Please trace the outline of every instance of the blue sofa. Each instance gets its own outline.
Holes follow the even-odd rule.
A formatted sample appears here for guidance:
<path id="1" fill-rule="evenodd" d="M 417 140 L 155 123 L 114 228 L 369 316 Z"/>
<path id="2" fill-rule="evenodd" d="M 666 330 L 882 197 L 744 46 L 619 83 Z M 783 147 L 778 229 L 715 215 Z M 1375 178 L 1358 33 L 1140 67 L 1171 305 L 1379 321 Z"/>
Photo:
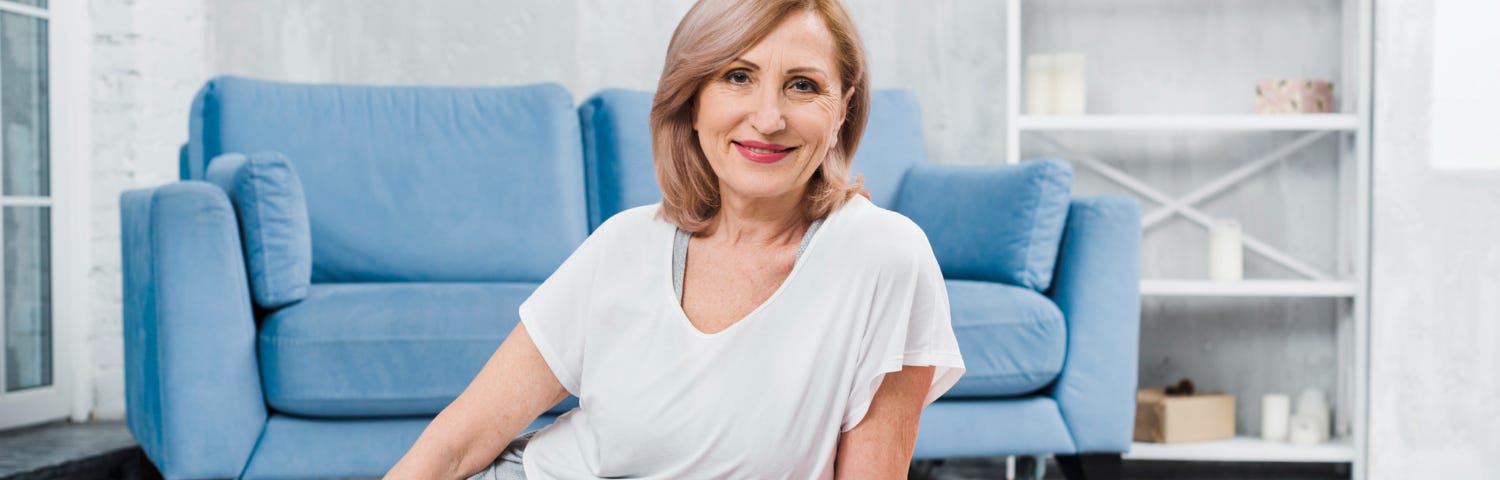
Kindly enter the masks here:
<path id="1" fill-rule="evenodd" d="M 306 85 L 219 76 L 203 86 L 192 106 L 189 139 L 179 159 L 182 181 L 121 194 L 128 425 L 165 478 L 294 478 L 380 476 L 409 448 L 432 417 L 460 393 L 518 320 L 517 307 L 595 227 L 617 211 L 658 201 L 648 131 L 649 92 L 604 90 L 575 108 L 569 92 L 556 84 L 478 88 Z M 926 230 L 947 276 L 953 321 L 968 371 L 956 387 L 924 411 L 915 455 L 917 459 L 1055 454 L 1071 479 L 1114 477 L 1131 438 L 1139 329 L 1138 262 L 1139 208 L 1124 197 L 1071 197 L 1068 164 L 1053 160 L 1028 161 L 1018 166 L 957 166 L 926 163 L 918 103 L 905 91 L 875 93 L 870 122 L 854 164 L 876 203 L 909 216 Z M 569 397 L 527 428 L 538 429 L 578 404 Z"/>

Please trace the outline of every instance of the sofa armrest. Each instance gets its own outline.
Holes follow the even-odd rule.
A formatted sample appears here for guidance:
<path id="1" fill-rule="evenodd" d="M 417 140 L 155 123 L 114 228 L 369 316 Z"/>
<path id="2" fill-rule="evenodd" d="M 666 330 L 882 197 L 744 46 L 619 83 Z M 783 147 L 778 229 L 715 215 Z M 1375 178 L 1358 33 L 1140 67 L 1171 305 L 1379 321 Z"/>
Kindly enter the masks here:
<path id="1" fill-rule="evenodd" d="M 1139 249 L 1141 235 L 1140 206 L 1134 199 L 1120 196 L 1075 197 L 1070 206 L 1053 286 L 1049 295 L 1064 313 L 1068 334 L 1066 355 L 1061 373 L 1051 390 L 1079 453 L 1128 452 L 1132 435 L 1137 379 L 1140 322 Z"/>
<path id="2" fill-rule="evenodd" d="M 256 331 L 240 238 L 233 209 L 223 189 L 203 181 L 183 181 L 154 188 L 125 191 L 121 196 L 121 218 L 127 423 L 135 438 L 166 478 L 239 477 L 246 465 L 268 418 L 256 358 Z"/>

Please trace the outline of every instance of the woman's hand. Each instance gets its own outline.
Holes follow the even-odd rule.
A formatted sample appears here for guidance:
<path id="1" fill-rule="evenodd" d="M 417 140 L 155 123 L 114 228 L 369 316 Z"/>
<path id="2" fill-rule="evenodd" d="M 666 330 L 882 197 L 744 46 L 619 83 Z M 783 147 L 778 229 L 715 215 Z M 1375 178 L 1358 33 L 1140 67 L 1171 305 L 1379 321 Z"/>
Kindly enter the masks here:
<path id="1" fill-rule="evenodd" d="M 486 468 L 520 432 L 540 415 L 566 397 L 568 393 L 552 372 L 522 324 L 518 324 L 467 388 L 431 422 L 408 452 L 386 475 L 385 479 L 464 479 Z"/>
<path id="2" fill-rule="evenodd" d="M 903 366 L 902 371 L 885 374 L 866 414 L 856 427 L 840 435 L 834 475 L 840 479 L 906 479 L 915 445 L 923 402 L 932 382 L 935 370 L 933 366 Z"/>

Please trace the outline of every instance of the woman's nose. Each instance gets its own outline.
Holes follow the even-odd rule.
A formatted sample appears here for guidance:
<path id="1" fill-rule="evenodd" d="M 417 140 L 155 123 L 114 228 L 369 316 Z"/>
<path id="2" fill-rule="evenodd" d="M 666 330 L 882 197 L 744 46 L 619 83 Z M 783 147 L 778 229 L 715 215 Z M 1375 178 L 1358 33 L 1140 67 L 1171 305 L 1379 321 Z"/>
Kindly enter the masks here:
<path id="1" fill-rule="evenodd" d="M 763 135 L 769 135 L 785 129 L 785 120 L 781 108 L 781 100 L 777 91 L 773 90 L 769 92 L 759 92 L 756 103 L 750 115 L 749 121 L 752 127 Z"/>

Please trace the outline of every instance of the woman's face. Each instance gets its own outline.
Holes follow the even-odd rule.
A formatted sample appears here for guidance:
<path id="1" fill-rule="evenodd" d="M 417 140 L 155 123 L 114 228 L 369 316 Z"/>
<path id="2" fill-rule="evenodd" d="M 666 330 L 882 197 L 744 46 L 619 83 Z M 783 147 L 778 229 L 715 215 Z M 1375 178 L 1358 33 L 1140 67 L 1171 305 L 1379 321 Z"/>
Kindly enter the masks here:
<path id="1" fill-rule="evenodd" d="M 791 14 L 758 43 L 713 76 L 698 90 L 694 124 L 699 143 L 719 181 L 720 192 L 726 202 L 775 199 L 800 201 L 809 180 L 831 148 L 835 146 L 848 104 L 839 81 L 835 41 L 819 15 L 804 11 Z"/>

